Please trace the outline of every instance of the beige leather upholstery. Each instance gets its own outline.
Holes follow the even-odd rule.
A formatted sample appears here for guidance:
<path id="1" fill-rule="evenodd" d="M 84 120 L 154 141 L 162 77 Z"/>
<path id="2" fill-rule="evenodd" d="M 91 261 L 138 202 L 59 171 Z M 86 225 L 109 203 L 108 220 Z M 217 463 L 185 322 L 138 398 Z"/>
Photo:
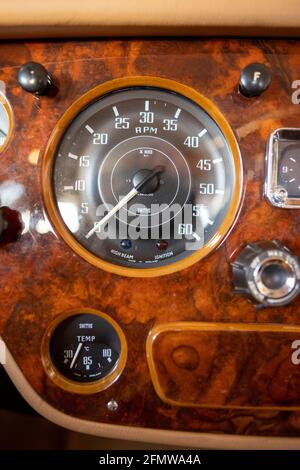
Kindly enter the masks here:
<path id="1" fill-rule="evenodd" d="M 32 37 L 103 36 L 160 35 L 245 35 L 300 36 L 300 0 L 162 0 L 0 0 L 0 38 Z"/>
<path id="2" fill-rule="evenodd" d="M 144 442 L 149 442 L 182 447 L 202 449 L 249 450 L 300 450 L 300 439 L 291 437 L 247 436 L 242 436 L 226 434 L 187 432 L 152 429 L 153 428 L 143 428 L 132 426 L 120 426 L 112 424 L 105 424 L 95 421 L 88 421 L 83 419 L 75 418 L 54 408 L 42 399 L 33 388 L 29 385 L 8 349 L 6 349 L 6 360 L 3 365 L 10 378 L 24 399 L 42 416 L 60 426 L 80 433 L 116 439 L 130 440 Z"/>

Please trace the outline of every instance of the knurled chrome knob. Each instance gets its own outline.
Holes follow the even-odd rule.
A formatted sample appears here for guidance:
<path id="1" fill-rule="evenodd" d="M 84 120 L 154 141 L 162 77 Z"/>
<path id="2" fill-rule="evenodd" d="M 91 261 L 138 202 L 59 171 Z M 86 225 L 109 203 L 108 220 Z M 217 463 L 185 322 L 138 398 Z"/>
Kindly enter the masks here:
<path id="1" fill-rule="evenodd" d="M 247 297 L 254 302 L 256 306 L 267 307 L 283 306 L 288 304 L 297 297 L 300 291 L 300 260 L 286 247 L 277 241 L 265 241 L 249 244 L 242 250 L 236 259 L 232 264 L 233 279 L 235 292 Z"/>

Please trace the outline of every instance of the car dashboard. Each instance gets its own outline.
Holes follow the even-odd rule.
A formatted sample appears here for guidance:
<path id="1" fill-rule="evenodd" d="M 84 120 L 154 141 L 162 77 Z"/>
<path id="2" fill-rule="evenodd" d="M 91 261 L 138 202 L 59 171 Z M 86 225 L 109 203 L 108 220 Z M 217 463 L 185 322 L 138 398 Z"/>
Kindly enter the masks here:
<path id="1" fill-rule="evenodd" d="M 299 448 L 300 418 L 300 243 L 299 239 L 300 177 L 300 42 L 296 37 L 296 25 L 282 21 L 263 38 L 264 25 L 251 18 L 241 38 L 238 20 L 228 19 L 232 33 L 226 36 L 214 21 L 194 25 L 193 36 L 186 37 L 186 27 L 165 29 L 157 24 L 158 34 L 141 37 L 142 22 L 137 21 L 127 38 L 122 33 L 126 20 L 104 37 L 102 22 L 96 17 L 90 30 L 86 19 L 76 31 L 66 27 L 63 39 L 60 24 L 51 25 L 44 39 L 24 15 L 23 24 L 3 26 L 0 48 L 0 234 L 1 252 L 0 277 L 0 360 L 17 389 L 35 410 L 60 426 L 93 435 L 195 447 L 236 449 Z M 98 23 L 102 23 L 98 38 L 94 37 Z"/>

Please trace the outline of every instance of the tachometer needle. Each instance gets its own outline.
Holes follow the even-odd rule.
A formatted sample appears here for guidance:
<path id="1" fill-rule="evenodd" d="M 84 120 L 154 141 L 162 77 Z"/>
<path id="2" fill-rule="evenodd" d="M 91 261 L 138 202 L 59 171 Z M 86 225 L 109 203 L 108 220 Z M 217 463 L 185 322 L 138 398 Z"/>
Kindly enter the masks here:
<path id="1" fill-rule="evenodd" d="M 125 196 L 108 212 L 106 216 L 105 216 L 98 222 L 94 226 L 86 235 L 86 239 L 90 238 L 90 236 L 97 231 L 101 231 L 101 227 L 105 226 L 109 219 L 115 214 L 140 192 L 138 191 L 155 176 L 163 171 L 165 169 L 161 165 L 155 168 L 147 175 Z"/>
<path id="2" fill-rule="evenodd" d="M 72 361 L 70 365 L 70 369 L 72 369 L 73 368 L 75 363 L 77 359 L 81 349 L 83 345 L 83 343 L 79 343 Z"/>

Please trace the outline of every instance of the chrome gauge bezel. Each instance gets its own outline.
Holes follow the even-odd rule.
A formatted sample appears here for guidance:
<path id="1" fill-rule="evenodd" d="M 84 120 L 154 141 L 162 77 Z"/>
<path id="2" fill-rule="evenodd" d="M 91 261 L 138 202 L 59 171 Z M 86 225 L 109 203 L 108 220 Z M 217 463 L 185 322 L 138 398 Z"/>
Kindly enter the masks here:
<path id="1" fill-rule="evenodd" d="M 300 128 L 277 128 L 270 136 L 267 144 L 266 157 L 266 168 L 265 191 L 265 196 L 272 206 L 280 208 L 291 209 L 300 209 L 300 198 L 293 198 L 289 197 L 287 190 L 281 186 L 278 180 L 279 166 L 279 141 L 284 139 L 279 136 L 284 132 L 292 132 L 299 133 L 299 142 L 300 140 Z"/>

